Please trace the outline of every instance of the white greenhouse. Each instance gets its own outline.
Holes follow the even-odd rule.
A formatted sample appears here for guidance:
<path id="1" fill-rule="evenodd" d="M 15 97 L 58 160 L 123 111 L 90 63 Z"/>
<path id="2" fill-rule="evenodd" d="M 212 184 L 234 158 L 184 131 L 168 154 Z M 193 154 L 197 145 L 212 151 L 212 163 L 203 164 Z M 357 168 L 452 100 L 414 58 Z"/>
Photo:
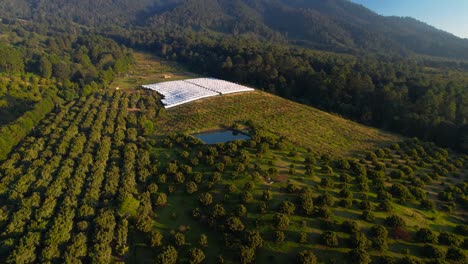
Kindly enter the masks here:
<path id="1" fill-rule="evenodd" d="M 177 81 L 163 82 L 155 84 L 145 85 L 141 86 L 144 88 L 154 90 L 163 96 L 162 102 L 166 108 L 169 108 L 200 99 L 219 95 L 243 92 L 253 91 L 254 89 L 239 85 L 234 83 L 212 78 L 198 78 L 196 79 L 192 79 Z"/>

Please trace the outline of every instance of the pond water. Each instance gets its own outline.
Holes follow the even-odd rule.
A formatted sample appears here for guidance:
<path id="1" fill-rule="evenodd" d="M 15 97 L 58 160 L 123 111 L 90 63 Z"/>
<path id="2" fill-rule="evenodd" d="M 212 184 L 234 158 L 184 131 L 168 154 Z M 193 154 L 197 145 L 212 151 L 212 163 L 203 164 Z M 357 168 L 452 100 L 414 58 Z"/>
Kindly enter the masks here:
<path id="1" fill-rule="evenodd" d="M 246 140 L 251 138 L 247 134 L 237 133 L 231 130 L 224 130 L 220 131 L 215 131 L 205 132 L 192 135 L 200 139 L 203 143 L 208 144 L 212 144 L 223 143 L 238 140 Z"/>

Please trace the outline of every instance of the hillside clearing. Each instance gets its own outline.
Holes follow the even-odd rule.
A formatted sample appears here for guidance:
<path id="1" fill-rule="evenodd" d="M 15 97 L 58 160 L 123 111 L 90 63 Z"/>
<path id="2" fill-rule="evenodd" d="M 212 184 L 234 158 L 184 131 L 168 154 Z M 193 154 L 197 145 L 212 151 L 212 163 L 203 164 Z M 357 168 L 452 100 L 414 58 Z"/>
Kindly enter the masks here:
<path id="1" fill-rule="evenodd" d="M 372 149 L 400 141 L 402 137 L 376 129 L 367 127 L 331 114 L 263 92 L 257 91 L 252 93 L 238 94 L 205 99 L 168 110 L 156 123 L 158 134 L 162 135 L 172 132 L 184 132 L 189 133 L 229 126 L 237 122 L 244 122 L 251 121 L 255 125 L 279 136 L 283 136 L 297 145 L 310 148 L 315 152 L 327 153 L 334 156 L 347 155 L 354 155 L 364 150 Z"/>

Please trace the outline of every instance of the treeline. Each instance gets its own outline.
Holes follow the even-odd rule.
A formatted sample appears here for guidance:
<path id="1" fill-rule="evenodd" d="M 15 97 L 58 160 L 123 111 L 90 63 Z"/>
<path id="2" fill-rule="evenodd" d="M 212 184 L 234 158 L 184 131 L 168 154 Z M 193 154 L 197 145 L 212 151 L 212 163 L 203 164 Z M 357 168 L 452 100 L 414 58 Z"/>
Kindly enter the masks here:
<path id="1" fill-rule="evenodd" d="M 0 24 L 0 29 L 7 37 L 7 41 L 0 44 L 0 113 L 5 113 L 4 117 L 0 118 L 0 159 L 4 159 L 11 149 L 48 113 L 53 109 L 56 104 L 89 94 L 94 91 L 108 86 L 115 76 L 127 70 L 133 60 L 130 50 L 107 38 L 82 31 L 70 24 L 70 32 L 63 32 L 47 24 L 23 22 L 19 23 L 9 21 L 9 24 Z"/>
<path id="2" fill-rule="evenodd" d="M 468 76 L 465 72 L 447 68 L 428 68 L 423 61 L 399 59 L 379 56 L 355 56 L 326 53 L 291 47 L 276 46 L 254 41 L 247 38 L 217 38 L 211 35 L 176 32 L 146 32 L 136 36 L 127 35 L 126 44 L 139 48 L 146 48 L 165 58 L 182 62 L 195 72 L 246 84 L 329 111 L 338 113 L 346 117 L 363 123 L 436 142 L 441 145 L 468 151 L 468 128 L 467 124 L 468 108 L 466 104 L 468 96 L 466 81 Z"/>
<path id="3" fill-rule="evenodd" d="M 32 110 L 28 111 L 23 115 L 11 123 L 6 126 L 0 128 L 0 160 L 5 159 L 14 146 L 16 146 L 45 116 L 53 110 L 54 106 L 53 98 L 56 94 L 52 94 L 44 97 L 41 101 L 36 104 Z"/>

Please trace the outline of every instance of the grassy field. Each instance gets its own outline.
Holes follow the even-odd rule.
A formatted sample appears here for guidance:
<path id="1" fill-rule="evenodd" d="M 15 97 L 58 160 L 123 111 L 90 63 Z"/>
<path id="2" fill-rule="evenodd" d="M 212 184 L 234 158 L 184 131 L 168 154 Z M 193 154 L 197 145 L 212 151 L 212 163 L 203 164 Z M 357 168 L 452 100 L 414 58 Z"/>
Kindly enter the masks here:
<path id="1" fill-rule="evenodd" d="M 290 141 L 300 146 L 311 148 L 313 152 L 327 153 L 335 156 L 354 155 L 364 150 L 371 149 L 400 141 L 401 137 L 381 130 L 370 128 L 328 113 L 263 92 L 258 91 L 249 93 L 236 94 L 205 99 L 194 102 L 170 109 L 156 122 L 158 134 L 166 134 L 172 132 L 185 132 L 189 133 L 229 126 L 237 122 L 251 121 L 257 126 L 277 135 L 286 137 Z"/>
<path id="2" fill-rule="evenodd" d="M 142 85 L 166 81 L 170 81 L 179 80 L 198 77 L 198 75 L 187 71 L 182 67 L 173 62 L 165 61 L 148 53 L 138 52 L 134 52 L 135 63 L 127 73 L 116 79 L 111 85 L 112 89 L 118 88 L 123 90 L 136 89 Z"/>

